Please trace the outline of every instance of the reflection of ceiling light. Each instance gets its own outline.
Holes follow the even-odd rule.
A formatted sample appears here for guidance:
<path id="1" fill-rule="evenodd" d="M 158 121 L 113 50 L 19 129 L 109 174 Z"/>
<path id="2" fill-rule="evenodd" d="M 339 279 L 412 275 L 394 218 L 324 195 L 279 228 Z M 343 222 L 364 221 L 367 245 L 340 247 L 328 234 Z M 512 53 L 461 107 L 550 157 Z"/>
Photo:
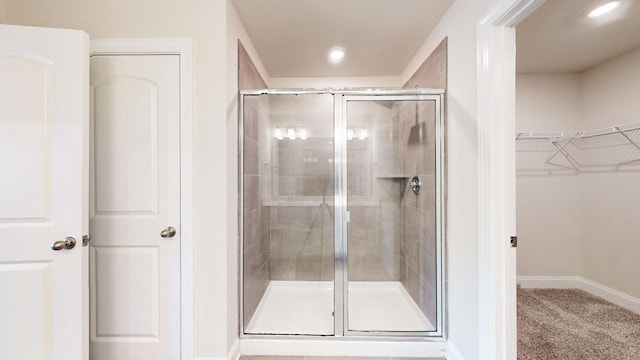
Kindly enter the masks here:
<path id="1" fill-rule="evenodd" d="M 619 6 L 621 2 L 620 0 L 618 0 L 614 1 L 608 2 L 600 6 L 599 6 L 588 13 L 587 17 L 590 18 L 595 18 L 603 15 L 610 12 Z"/>
<path id="2" fill-rule="evenodd" d="M 297 128 L 281 127 L 276 127 L 274 135 L 278 140 L 282 140 L 285 136 L 291 140 L 295 140 L 297 136 L 302 140 L 306 140 L 308 137 L 308 133 L 305 128 L 301 128 L 295 129 Z"/>
<path id="3" fill-rule="evenodd" d="M 347 140 L 352 140 L 354 136 L 354 129 L 348 129 L 347 132 Z"/>
<path id="4" fill-rule="evenodd" d="M 340 63 L 344 59 L 346 51 L 343 47 L 336 46 L 329 49 L 328 57 L 328 61 L 332 64 L 336 64 Z"/>
<path id="5" fill-rule="evenodd" d="M 347 140 L 351 140 L 355 137 L 356 137 L 360 140 L 364 140 L 368 138 L 368 133 L 367 129 L 363 128 L 358 128 L 352 129 L 354 128 L 350 128 L 348 129 L 347 130 Z"/>

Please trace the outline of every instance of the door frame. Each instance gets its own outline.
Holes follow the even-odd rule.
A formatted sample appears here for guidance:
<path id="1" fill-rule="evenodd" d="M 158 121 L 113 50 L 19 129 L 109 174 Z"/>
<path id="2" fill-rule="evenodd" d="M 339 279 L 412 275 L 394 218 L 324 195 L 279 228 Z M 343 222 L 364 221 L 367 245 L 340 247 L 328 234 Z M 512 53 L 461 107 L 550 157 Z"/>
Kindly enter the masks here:
<path id="1" fill-rule="evenodd" d="M 181 327 L 180 350 L 182 359 L 193 359 L 194 353 L 194 322 L 193 305 L 194 301 L 193 260 L 193 206 L 194 202 L 193 193 L 193 131 L 192 86 L 193 82 L 192 49 L 192 39 L 184 38 L 169 38 L 165 39 L 93 39 L 90 43 L 90 56 L 101 55 L 179 55 L 180 105 L 180 215 L 180 233 L 181 237 L 180 250 L 180 316 Z"/>
<path id="2" fill-rule="evenodd" d="M 479 338 L 478 359 L 515 359 L 517 355 L 516 250 L 509 245 L 510 236 L 516 236 L 515 177 L 515 105 L 516 49 L 515 26 L 543 4 L 545 0 L 500 0 L 495 2 L 485 16 L 478 21 L 477 34 L 477 49 L 478 159 L 478 203 L 479 238 L 478 259 L 479 287 Z"/>

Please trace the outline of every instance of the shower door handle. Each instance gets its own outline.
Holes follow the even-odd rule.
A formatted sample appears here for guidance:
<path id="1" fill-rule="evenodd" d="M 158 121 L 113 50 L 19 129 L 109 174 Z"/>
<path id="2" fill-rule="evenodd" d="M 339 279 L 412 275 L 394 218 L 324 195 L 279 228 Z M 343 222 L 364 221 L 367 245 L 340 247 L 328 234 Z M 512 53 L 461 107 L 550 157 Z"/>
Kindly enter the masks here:
<path id="1" fill-rule="evenodd" d="M 175 236 L 176 234 L 176 230 L 174 227 L 170 226 L 161 231 L 160 236 L 164 238 L 170 238 Z"/>

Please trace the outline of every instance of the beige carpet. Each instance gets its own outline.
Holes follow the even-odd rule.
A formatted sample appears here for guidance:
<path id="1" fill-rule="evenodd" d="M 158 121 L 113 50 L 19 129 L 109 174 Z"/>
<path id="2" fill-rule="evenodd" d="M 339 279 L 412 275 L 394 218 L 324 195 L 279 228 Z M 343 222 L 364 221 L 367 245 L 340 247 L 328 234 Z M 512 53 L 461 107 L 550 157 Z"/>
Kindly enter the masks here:
<path id="1" fill-rule="evenodd" d="M 518 359 L 524 360 L 535 359 L 561 359 L 565 360 L 606 359 L 640 359 L 640 316 L 580 290 L 570 289 L 519 289 L 517 298 L 518 310 Z"/>

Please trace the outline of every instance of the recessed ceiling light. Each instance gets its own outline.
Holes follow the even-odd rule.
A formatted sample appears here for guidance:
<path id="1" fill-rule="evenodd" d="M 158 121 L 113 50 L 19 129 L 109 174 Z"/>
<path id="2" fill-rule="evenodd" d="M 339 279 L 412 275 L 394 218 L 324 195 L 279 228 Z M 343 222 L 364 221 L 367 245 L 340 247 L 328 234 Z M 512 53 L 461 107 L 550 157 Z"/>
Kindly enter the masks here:
<path id="1" fill-rule="evenodd" d="M 346 51 L 343 47 L 336 46 L 329 49 L 328 57 L 328 61 L 332 64 L 337 64 L 341 62 L 344 59 Z"/>
<path id="2" fill-rule="evenodd" d="M 595 18 L 603 15 L 608 13 L 616 8 L 621 4 L 621 0 L 617 0 L 615 1 L 611 1 L 597 7 L 588 13 L 587 17 L 590 18 Z"/>

